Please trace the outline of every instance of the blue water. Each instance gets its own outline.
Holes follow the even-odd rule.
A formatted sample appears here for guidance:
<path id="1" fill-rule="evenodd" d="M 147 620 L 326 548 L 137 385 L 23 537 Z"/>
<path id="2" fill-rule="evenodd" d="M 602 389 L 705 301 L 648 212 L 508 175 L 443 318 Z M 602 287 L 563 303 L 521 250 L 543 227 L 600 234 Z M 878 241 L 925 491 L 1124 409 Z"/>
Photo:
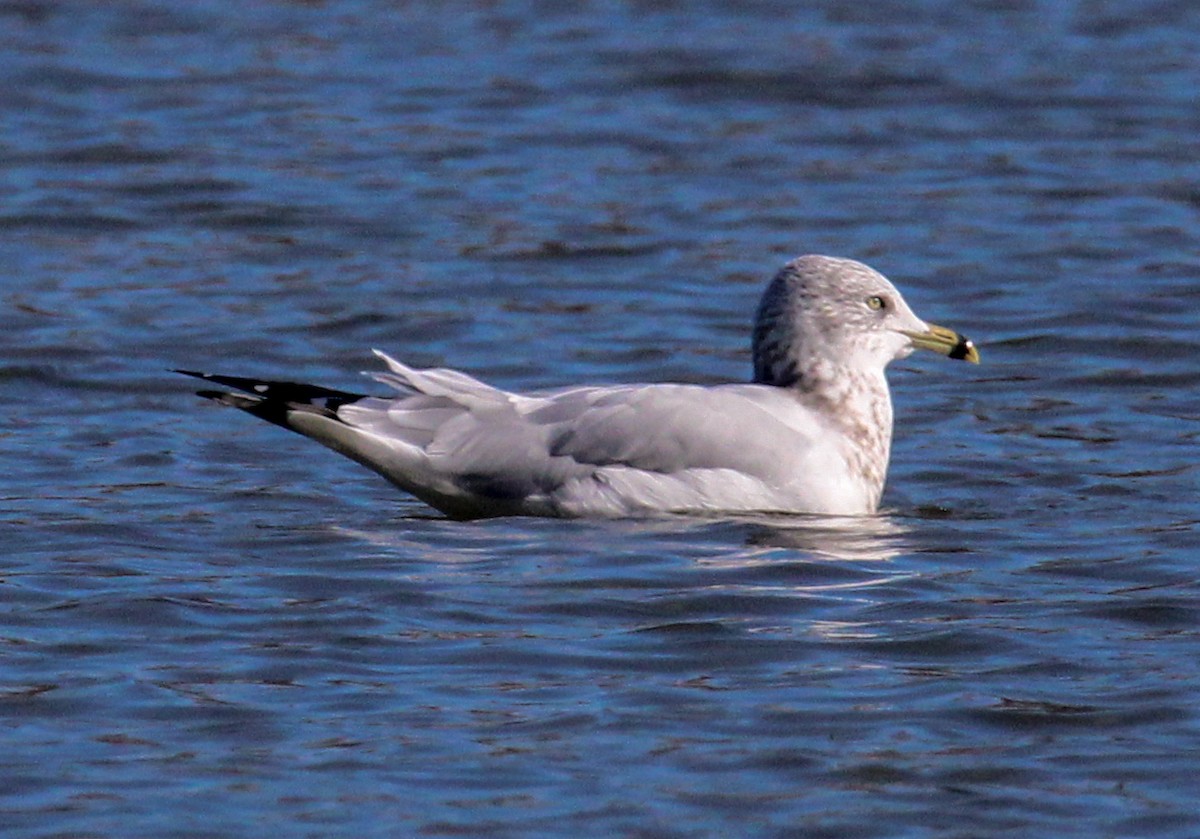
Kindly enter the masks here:
<path id="1" fill-rule="evenodd" d="M 441 836 L 1194 837 L 1200 812 L 1200 618 L 1197 450 L 1200 271 L 1200 10 L 1186 2 L 657 3 L 108 2 L 0 2 L 0 266 L 0 378 L 6 386 L 0 599 L 0 827 L 5 837 Z M 583 381 L 724 381 L 748 376 L 748 323 L 762 285 L 785 259 L 807 251 L 861 258 L 890 275 L 921 315 L 964 331 L 982 346 L 980 368 L 915 355 L 892 370 L 898 421 L 885 512 L 869 520 L 449 521 L 356 465 L 297 437 L 196 398 L 174 367 L 292 378 L 355 390 L 376 346 L 418 365 L 455 365 L 504 388 L 535 389 Z"/>

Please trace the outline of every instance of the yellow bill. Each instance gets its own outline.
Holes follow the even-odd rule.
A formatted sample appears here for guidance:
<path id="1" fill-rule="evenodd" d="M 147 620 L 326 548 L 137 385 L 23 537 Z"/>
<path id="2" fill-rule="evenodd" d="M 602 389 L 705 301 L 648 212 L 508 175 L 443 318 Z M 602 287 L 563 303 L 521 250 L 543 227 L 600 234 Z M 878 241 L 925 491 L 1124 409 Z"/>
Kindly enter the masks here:
<path id="1" fill-rule="evenodd" d="M 927 324 L 927 330 L 921 332 L 903 331 L 911 340 L 914 347 L 930 350 L 957 360 L 963 360 L 977 364 L 981 361 L 979 351 L 970 339 L 950 329 L 932 324 Z"/>

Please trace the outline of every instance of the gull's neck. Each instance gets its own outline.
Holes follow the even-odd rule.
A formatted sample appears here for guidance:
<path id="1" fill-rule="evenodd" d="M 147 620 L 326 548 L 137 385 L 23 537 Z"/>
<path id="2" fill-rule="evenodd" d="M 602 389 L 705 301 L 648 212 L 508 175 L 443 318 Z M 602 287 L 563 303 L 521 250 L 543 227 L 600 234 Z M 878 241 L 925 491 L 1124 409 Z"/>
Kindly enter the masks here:
<path id="1" fill-rule="evenodd" d="M 756 374 L 756 382 L 780 387 L 790 392 L 829 427 L 838 432 L 841 439 L 839 447 L 852 475 L 860 479 L 864 493 L 871 499 L 871 510 L 877 507 L 883 490 L 890 453 L 893 423 L 893 412 L 889 387 L 882 369 L 872 370 L 854 369 L 823 360 L 805 365 L 802 373 L 797 366 L 788 365 L 787 374 L 776 382 L 766 381 Z"/>

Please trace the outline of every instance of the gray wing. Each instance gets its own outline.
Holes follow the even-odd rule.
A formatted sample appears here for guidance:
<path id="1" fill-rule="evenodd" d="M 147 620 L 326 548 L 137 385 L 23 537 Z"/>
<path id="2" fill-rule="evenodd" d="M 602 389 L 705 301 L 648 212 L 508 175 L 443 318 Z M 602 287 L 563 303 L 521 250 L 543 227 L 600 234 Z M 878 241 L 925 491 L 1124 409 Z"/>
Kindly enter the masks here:
<path id="1" fill-rule="evenodd" d="M 192 373 L 208 381 L 240 389 L 244 394 L 202 390 L 202 394 L 309 437 L 369 467 L 417 497 L 448 514 L 465 517 L 512 514 L 569 515 L 620 515 L 651 511 L 845 510 L 863 508 L 862 500 L 845 494 L 844 465 L 816 416 L 778 388 L 755 385 L 648 385 L 578 388 L 537 395 L 508 394 L 451 369 L 412 369 L 380 353 L 390 369 L 374 377 L 398 391 L 394 398 L 378 398 L 302 384 Z"/>
<path id="2" fill-rule="evenodd" d="M 736 512 L 847 509 L 846 484 L 840 480 L 846 464 L 816 417 L 779 389 L 752 385 L 707 387 L 680 385 L 644 385 L 564 393 L 533 415 L 551 421 L 554 431 L 549 442 L 549 453 L 587 469 L 588 479 L 567 482 L 556 491 L 556 502 L 567 512 L 624 514 L 646 510 Z"/>
<path id="3" fill-rule="evenodd" d="M 549 424 L 553 429 L 548 445 L 550 455 L 595 467 L 620 466 L 662 474 L 672 474 L 693 469 L 730 469 L 766 477 L 777 471 L 780 437 L 796 442 L 796 433 L 743 394 L 745 388 L 663 384 L 581 389 L 560 394 L 530 414 L 530 421 Z"/>
<path id="4" fill-rule="evenodd" d="M 737 501 L 755 507 L 754 493 L 786 483 L 816 437 L 797 426 L 794 403 L 769 404 L 772 389 L 754 386 L 649 385 L 577 388 L 539 395 L 517 395 L 495 389 L 454 370 L 414 370 L 381 354 L 390 371 L 375 377 L 401 392 L 396 400 L 365 399 L 339 409 L 337 417 L 378 443 L 406 455 L 380 471 L 396 483 L 440 508 L 473 514 L 593 512 L 728 505 Z M 723 486 L 738 497 L 718 500 L 712 493 Z M 783 419 L 781 405 L 793 412 Z M 604 510 L 588 509 L 593 502 Z"/>

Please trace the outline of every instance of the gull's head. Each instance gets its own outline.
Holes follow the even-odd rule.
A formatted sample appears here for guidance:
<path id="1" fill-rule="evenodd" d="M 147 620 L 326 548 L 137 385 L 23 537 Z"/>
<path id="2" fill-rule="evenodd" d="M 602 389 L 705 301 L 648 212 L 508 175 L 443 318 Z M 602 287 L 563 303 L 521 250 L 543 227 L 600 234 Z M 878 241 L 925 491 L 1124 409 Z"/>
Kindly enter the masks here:
<path id="1" fill-rule="evenodd" d="M 907 356 L 915 349 L 929 349 L 952 358 L 979 363 L 979 352 L 965 336 L 919 319 L 886 277 L 864 264 L 848 259 L 808 254 L 788 262 L 767 287 L 760 303 L 753 336 L 755 382 L 785 386 L 801 383 L 813 370 L 845 368 L 880 372 L 893 360 Z"/>

